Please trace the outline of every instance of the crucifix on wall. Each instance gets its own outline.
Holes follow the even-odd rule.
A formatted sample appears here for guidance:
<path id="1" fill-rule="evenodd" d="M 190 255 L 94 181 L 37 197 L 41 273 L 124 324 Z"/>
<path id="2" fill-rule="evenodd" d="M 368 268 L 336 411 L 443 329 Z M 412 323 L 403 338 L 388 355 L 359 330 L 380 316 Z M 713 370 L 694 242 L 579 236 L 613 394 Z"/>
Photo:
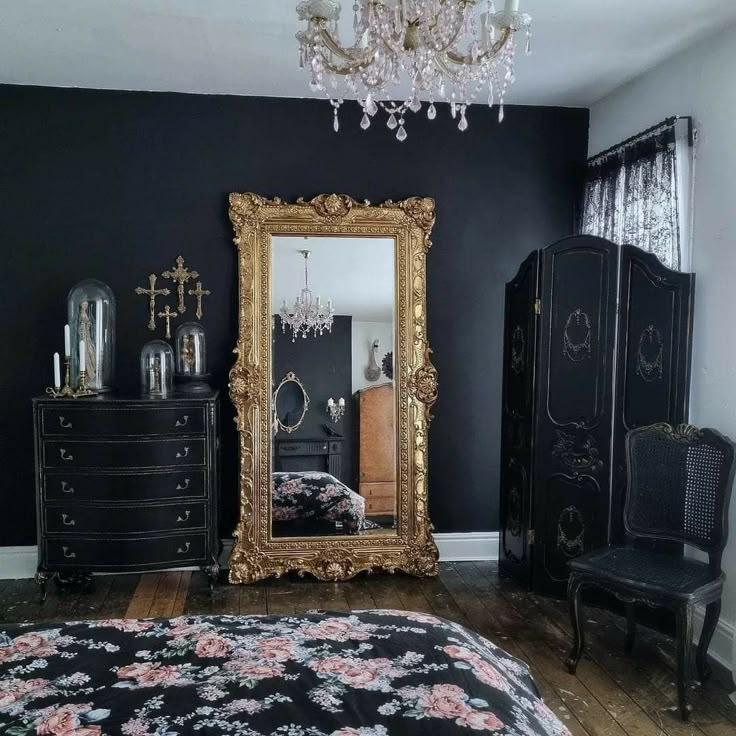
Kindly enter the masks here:
<path id="1" fill-rule="evenodd" d="M 210 290 L 206 290 L 202 289 L 202 282 L 198 281 L 196 284 L 196 289 L 190 289 L 187 293 L 191 296 L 195 296 L 197 301 L 197 305 L 196 314 L 197 318 L 201 320 L 203 315 L 202 306 L 202 298 L 211 294 Z"/>
<path id="2" fill-rule="evenodd" d="M 158 315 L 160 318 L 164 318 L 166 327 L 165 332 L 165 337 L 170 340 L 171 336 L 170 321 L 179 315 L 175 311 L 171 311 L 169 306 L 167 303 L 163 312 L 159 312 Z"/>
<path id="3" fill-rule="evenodd" d="M 188 270 L 184 265 L 184 259 L 181 255 L 176 258 L 176 266 L 174 269 L 165 271 L 161 274 L 165 278 L 170 279 L 177 284 L 177 309 L 181 314 L 187 310 L 184 302 L 185 290 L 184 288 L 186 283 L 191 280 L 199 277 L 199 272 L 192 270 Z"/>
<path id="4" fill-rule="evenodd" d="M 139 295 L 147 295 L 149 298 L 149 315 L 148 330 L 155 330 L 155 302 L 158 295 L 168 296 L 170 292 L 169 288 L 156 289 L 155 284 L 158 277 L 152 273 L 149 276 L 149 290 L 139 286 L 135 288 L 135 293 Z"/>

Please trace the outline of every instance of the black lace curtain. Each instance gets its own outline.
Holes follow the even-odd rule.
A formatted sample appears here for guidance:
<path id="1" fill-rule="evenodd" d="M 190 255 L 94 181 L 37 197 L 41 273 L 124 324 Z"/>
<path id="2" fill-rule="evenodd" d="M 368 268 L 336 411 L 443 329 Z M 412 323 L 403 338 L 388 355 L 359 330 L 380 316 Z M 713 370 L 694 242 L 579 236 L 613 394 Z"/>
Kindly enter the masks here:
<path id="1" fill-rule="evenodd" d="M 668 267 L 679 270 L 681 266 L 681 248 L 675 122 L 670 120 L 650 133 L 642 135 L 588 161 L 581 222 L 581 232 L 606 238 L 620 244 L 631 244 L 653 253 Z"/>

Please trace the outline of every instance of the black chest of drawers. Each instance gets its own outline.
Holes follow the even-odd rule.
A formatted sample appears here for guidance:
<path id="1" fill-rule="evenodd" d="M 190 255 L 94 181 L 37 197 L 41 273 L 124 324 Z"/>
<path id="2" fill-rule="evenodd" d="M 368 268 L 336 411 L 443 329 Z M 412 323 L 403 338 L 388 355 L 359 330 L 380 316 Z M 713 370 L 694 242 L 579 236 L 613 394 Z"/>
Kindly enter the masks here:
<path id="1" fill-rule="evenodd" d="M 163 399 L 100 397 L 67 400 L 40 398 L 33 401 L 36 450 L 37 519 L 39 562 L 37 580 L 43 585 L 53 574 L 148 571 L 187 566 L 201 567 L 214 583 L 218 573 L 219 422 L 217 393 L 200 396 L 179 396 Z"/>

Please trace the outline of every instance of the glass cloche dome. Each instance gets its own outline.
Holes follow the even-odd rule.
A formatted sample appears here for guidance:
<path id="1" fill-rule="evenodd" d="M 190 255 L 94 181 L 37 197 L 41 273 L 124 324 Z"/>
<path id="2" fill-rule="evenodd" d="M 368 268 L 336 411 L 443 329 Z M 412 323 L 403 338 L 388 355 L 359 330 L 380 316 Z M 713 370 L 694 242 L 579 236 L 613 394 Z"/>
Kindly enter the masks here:
<path id="1" fill-rule="evenodd" d="M 176 347 L 176 382 L 183 391 L 209 390 L 208 382 L 209 376 L 206 370 L 206 352 L 205 331 L 199 323 L 193 322 L 187 322 L 182 324 L 177 328 L 175 337 Z"/>
<path id="2" fill-rule="evenodd" d="M 155 397 L 161 397 L 169 395 L 173 390 L 174 356 L 173 350 L 169 344 L 162 340 L 153 340 L 143 346 L 140 359 L 141 373 L 141 386 L 143 394 Z"/>
<path id="3" fill-rule="evenodd" d="M 71 336 L 71 381 L 76 386 L 79 373 L 79 352 L 80 340 L 85 342 L 85 363 L 88 387 L 98 392 L 111 391 L 114 377 L 115 319 L 115 298 L 109 286 L 101 281 L 94 279 L 88 279 L 80 282 L 71 289 L 68 296 L 68 320 Z"/>

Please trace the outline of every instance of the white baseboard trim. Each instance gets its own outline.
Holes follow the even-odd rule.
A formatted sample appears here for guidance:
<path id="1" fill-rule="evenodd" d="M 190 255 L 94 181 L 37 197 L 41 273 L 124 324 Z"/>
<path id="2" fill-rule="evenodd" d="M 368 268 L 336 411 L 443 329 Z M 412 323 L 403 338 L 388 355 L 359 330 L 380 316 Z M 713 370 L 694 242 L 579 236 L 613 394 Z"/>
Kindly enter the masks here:
<path id="1" fill-rule="evenodd" d="M 473 533 L 447 533 L 434 535 L 440 554 L 440 560 L 449 562 L 462 561 L 496 560 L 498 556 L 499 532 L 475 532 Z M 35 574 L 37 562 L 37 546 L 18 546 L 16 547 L 0 547 L 0 579 L 15 579 L 32 578 Z M 233 543 L 232 538 L 222 539 L 223 547 L 220 557 L 221 564 L 226 567 Z"/>
<path id="2" fill-rule="evenodd" d="M 18 579 L 31 578 L 35 575 L 37 563 L 37 546 L 18 546 L 0 547 L 0 579 Z"/>
<path id="3" fill-rule="evenodd" d="M 439 550 L 441 562 L 477 561 L 492 560 L 497 560 L 499 555 L 499 532 L 473 532 L 471 533 L 442 533 L 434 534 L 434 538 Z"/>
<path id="4" fill-rule="evenodd" d="M 728 622 L 721 617 L 714 633 L 709 650 L 709 656 L 728 671 L 732 671 L 732 655 L 736 633 L 736 627 L 733 622 Z M 694 642 L 698 641 L 702 627 L 704 616 L 704 607 L 698 607 L 695 612 L 694 619 Z"/>

